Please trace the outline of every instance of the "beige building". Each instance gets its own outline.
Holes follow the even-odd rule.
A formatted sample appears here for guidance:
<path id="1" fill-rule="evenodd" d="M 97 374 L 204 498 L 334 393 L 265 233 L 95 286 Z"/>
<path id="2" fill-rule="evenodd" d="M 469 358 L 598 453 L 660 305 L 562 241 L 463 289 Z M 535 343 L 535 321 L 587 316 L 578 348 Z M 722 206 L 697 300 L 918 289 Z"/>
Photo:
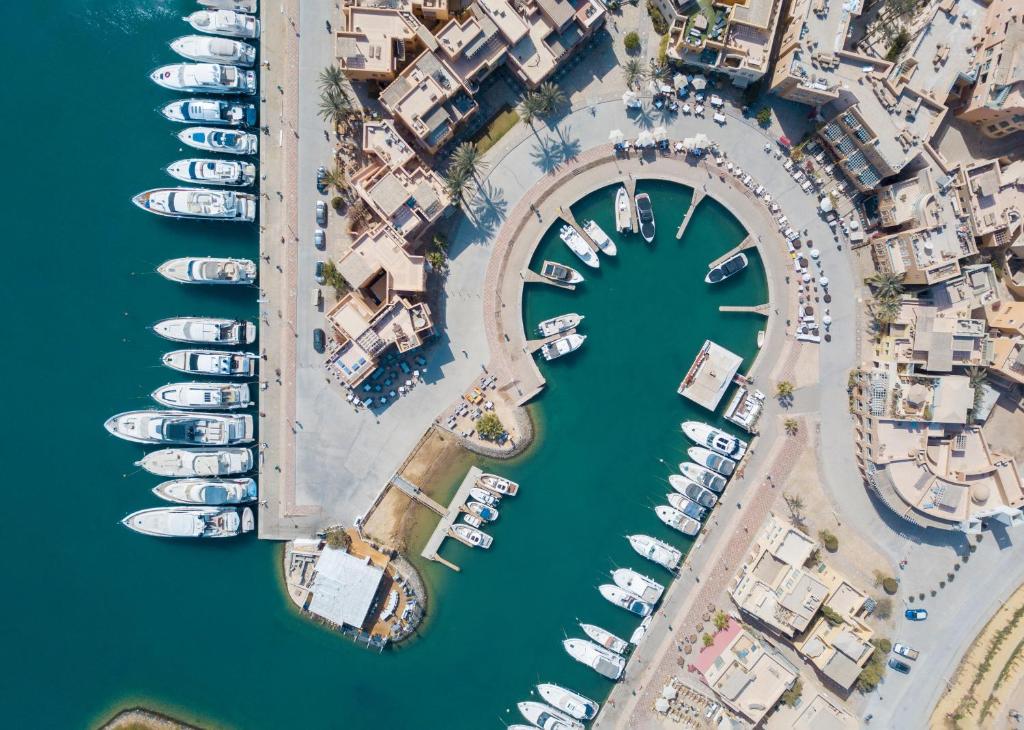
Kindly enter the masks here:
<path id="1" fill-rule="evenodd" d="M 977 65 L 971 72 L 976 81 L 959 114 L 961 118 L 976 125 L 986 136 L 999 138 L 1024 129 L 1024 7 L 1019 0 L 992 0 L 987 11 L 984 26 L 976 36 L 979 40 L 975 61 Z"/>
<path id="2" fill-rule="evenodd" d="M 796 650 L 811 661 L 822 675 L 835 685 L 845 690 L 850 689 L 876 648 L 870 643 L 874 633 L 865 622 L 867 595 L 827 569 L 826 579 L 831 587 L 828 599 L 824 604 L 827 609 L 807 634 L 795 644 Z"/>
<path id="3" fill-rule="evenodd" d="M 792 730 L 858 730 L 861 726 L 857 718 L 844 709 L 830 697 L 819 693 L 809 700 L 805 700 L 798 716 L 793 723 Z"/>
<path id="4" fill-rule="evenodd" d="M 990 371 L 994 372 L 1009 382 L 1024 385 L 1024 302 L 1016 301 L 996 301 L 986 308 L 987 325 L 993 330 Z"/>
<path id="5" fill-rule="evenodd" d="M 1024 161 L 1006 162 L 988 160 L 959 167 L 955 173 L 953 184 L 955 194 L 953 198 L 971 233 L 978 239 L 982 246 L 1002 246 L 1014 244 L 1019 237 L 1024 223 Z"/>
<path id="6" fill-rule="evenodd" d="M 933 374 L 951 373 L 955 367 L 984 366 L 988 359 L 988 337 L 984 319 L 951 315 L 939 311 L 937 305 L 910 299 L 903 302 L 899 315 L 889 326 L 889 331 L 878 350 L 883 359 L 888 359 L 907 370 L 923 370 Z"/>
<path id="7" fill-rule="evenodd" d="M 428 230 L 442 215 L 450 202 L 443 180 L 437 172 L 413 162 L 411 167 L 392 167 L 380 163 L 368 165 L 357 172 L 351 179 L 353 187 L 370 208 L 390 227 L 406 241 L 412 241 Z"/>

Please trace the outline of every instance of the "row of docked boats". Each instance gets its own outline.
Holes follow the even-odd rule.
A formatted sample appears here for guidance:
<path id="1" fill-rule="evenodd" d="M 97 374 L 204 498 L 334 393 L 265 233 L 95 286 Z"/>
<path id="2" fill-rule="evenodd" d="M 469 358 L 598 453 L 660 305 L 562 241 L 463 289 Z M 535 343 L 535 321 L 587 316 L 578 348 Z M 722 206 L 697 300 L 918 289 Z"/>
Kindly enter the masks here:
<path id="1" fill-rule="evenodd" d="M 480 529 L 484 524 L 496 521 L 499 515 L 499 505 L 503 497 L 517 495 L 519 488 L 519 484 L 499 475 L 484 473 L 479 475 L 469 491 L 469 498 L 464 505 L 464 510 L 461 515 L 462 521 L 451 526 L 450 530 L 455 538 L 471 547 L 490 548 L 494 538 Z"/>
<path id="2" fill-rule="evenodd" d="M 635 196 L 633 208 L 635 212 L 639 231 L 641 235 L 647 243 L 652 243 L 655 237 L 656 227 L 654 214 L 650 196 L 646 193 L 642 193 Z M 632 231 L 632 220 L 629 202 L 629 194 L 624 185 L 616 189 L 614 206 L 616 229 L 620 233 Z"/>
<path id="3" fill-rule="evenodd" d="M 553 360 L 575 351 L 580 348 L 586 339 L 585 335 L 580 334 L 575 331 L 576 327 L 581 323 L 584 317 L 575 313 L 568 313 L 544 320 L 538 324 L 538 333 L 545 338 L 553 338 L 540 347 L 540 351 L 543 358 L 548 361 Z"/>

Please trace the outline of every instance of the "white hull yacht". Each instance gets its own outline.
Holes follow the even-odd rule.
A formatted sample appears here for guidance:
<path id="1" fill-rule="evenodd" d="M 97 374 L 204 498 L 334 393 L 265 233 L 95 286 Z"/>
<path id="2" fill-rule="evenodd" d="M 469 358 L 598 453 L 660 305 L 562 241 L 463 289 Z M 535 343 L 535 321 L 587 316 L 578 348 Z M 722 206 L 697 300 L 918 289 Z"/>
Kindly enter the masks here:
<path id="1" fill-rule="evenodd" d="M 625 186 L 621 186 L 616 190 L 615 203 L 615 214 L 616 228 L 617 232 L 627 232 L 631 231 L 632 222 L 629 207 L 629 196 Z"/>
<path id="2" fill-rule="evenodd" d="M 688 456 L 695 462 L 720 474 L 727 477 L 732 475 L 737 463 L 730 458 L 716 453 L 704 447 L 690 447 L 687 452 Z"/>
<path id="3" fill-rule="evenodd" d="M 110 434 L 135 443 L 222 446 L 242 444 L 252 442 L 254 433 L 252 416 L 237 414 L 218 414 L 177 411 L 143 410 L 122 413 L 112 417 L 104 425 Z"/>
<path id="4" fill-rule="evenodd" d="M 253 155 L 257 153 L 259 139 L 255 134 L 211 127 L 189 127 L 175 134 L 179 141 L 188 146 L 204 151 L 238 155 Z"/>
<path id="5" fill-rule="evenodd" d="M 584 696 L 555 684 L 547 683 L 541 683 L 536 686 L 540 697 L 550 705 L 576 719 L 586 721 L 593 720 L 598 714 L 600 707 L 598 703 Z"/>
<path id="6" fill-rule="evenodd" d="M 593 669 L 598 673 L 611 680 L 617 680 L 621 678 L 625 667 L 625 659 L 621 656 L 614 653 L 590 641 L 579 639 L 567 639 L 563 641 L 563 646 L 568 654 L 577 661 Z"/>
<path id="7" fill-rule="evenodd" d="M 681 512 L 686 516 L 702 522 L 707 517 L 707 510 L 681 493 L 673 492 L 666 495 L 666 499 L 673 508 Z"/>
<path id="8" fill-rule="evenodd" d="M 640 232 L 645 241 L 649 243 L 653 242 L 655 235 L 655 220 L 652 206 L 649 194 L 643 193 L 636 196 L 635 200 L 635 204 Z"/>
<path id="9" fill-rule="evenodd" d="M 470 496 L 472 499 L 489 506 L 496 506 L 501 502 L 501 496 L 481 487 L 472 487 L 469 491 Z"/>
<path id="10" fill-rule="evenodd" d="M 550 361 L 558 358 L 577 350 L 582 345 L 586 338 L 584 335 L 573 333 L 559 338 L 542 346 L 541 353 L 545 360 Z"/>
<path id="11" fill-rule="evenodd" d="M 726 484 L 726 480 L 723 476 L 712 471 L 707 468 L 691 462 L 684 462 L 679 464 L 679 468 L 683 477 L 690 480 L 707 489 L 719 494 L 723 491 Z"/>
<path id="12" fill-rule="evenodd" d="M 617 248 L 615 244 L 594 220 L 589 220 L 582 228 L 590 237 L 598 247 L 601 252 L 609 256 L 615 256 L 617 253 Z"/>
<path id="13" fill-rule="evenodd" d="M 627 642 L 601 627 L 592 624 L 580 623 L 580 627 L 589 638 L 598 644 L 618 654 L 622 654 L 628 647 Z"/>
<path id="14" fill-rule="evenodd" d="M 255 281 L 258 269 L 253 261 L 246 259 L 204 257 L 183 257 L 169 260 L 160 265 L 157 270 L 166 279 L 180 283 L 228 285 L 242 285 L 251 284 Z"/>
<path id="15" fill-rule="evenodd" d="M 676 571 L 682 558 L 682 553 L 671 545 L 650 536 L 637 534 L 628 536 L 629 543 L 639 555 L 671 571 Z"/>
<path id="16" fill-rule="evenodd" d="M 256 481 L 250 478 L 225 479 L 187 478 L 166 481 L 153 488 L 153 493 L 164 500 L 181 504 L 190 504 L 211 506 L 238 505 L 255 501 L 258 495 Z"/>
<path id="17" fill-rule="evenodd" d="M 518 493 L 519 484 L 508 479 L 494 474 L 484 473 L 478 477 L 476 484 L 501 495 L 514 496 Z"/>
<path id="18" fill-rule="evenodd" d="M 236 103 L 220 99 L 203 99 L 193 98 L 174 101 L 161 107 L 160 112 L 169 121 L 181 123 L 201 123 L 207 125 L 234 126 L 253 126 L 257 122 L 256 110 L 254 104 Z"/>
<path id="19" fill-rule="evenodd" d="M 151 393 L 151 397 L 160 404 L 169 408 L 194 409 L 209 409 L 230 410 L 247 408 L 253 404 L 248 384 L 205 382 L 184 382 L 169 384 L 156 389 Z"/>
<path id="20" fill-rule="evenodd" d="M 205 35 L 188 35 L 177 38 L 169 44 L 171 49 L 183 57 L 192 61 L 206 63 L 229 64 L 247 67 L 253 66 L 256 58 L 256 48 L 250 44 L 241 41 Z"/>
<path id="21" fill-rule="evenodd" d="M 151 536 L 193 538 L 216 538 L 229 537 L 251 531 L 255 525 L 252 510 L 246 507 L 240 512 L 234 507 L 180 506 L 146 509 L 130 514 L 122 520 L 122 524 L 134 531 Z"/>
<path id="22" fill-rule="evenodd" d="M 538 330 L 542 336 L 547 337 L 565 332 L 578 326 L 584 317 L 575 313 L 570 313 L 547 319 L 539 323 Z"/>
<path id="23" fill-rule="evenodd" d="M 473 514 L 485 521 L 490 522 L 495 521 L 499 516 L 499 510 L 495 507 L 491 505 L 486 505 L 480 502 L 474 501 L 470 501 L 466 503 L 466 508 Z"/>
<path id="24" fill-rule="evenodd" d="M 161 320 L 153 325 L 153 332 L 169 340 L 188 343 L 226 345 L 241 345 L 250 344 L 256 339 L 256 328 L 254 323 L 241 320 L 199 317 L 178 317 Z"/>
<path id="25" fill-rule="evenodd" d="M 700 528 L 700 523 L 696 520 L 687 516 L 672 507 L 665 505 L 658 505 L 655 509 L 656 514 L 661 521 L 668 526 L 692 537 L 698 535 Z"/>
<path id="26" fill-rule="evenodd" d="M 249 472 L 253 468 L 254 460 L 252 451 L 247 448 L 200 448 L 194 449 L 168 448 L 147 453 L 136 465 L 157 476 L 172 477 L 222 477 Z"/>
<path id="27" fill-rule="evenodd" d="M 184 349 L 166 353 L 162 358 L 163 364 L 172 369 L 189 374 L 228 377 L 252 377 L 256 374 L 259 356 L 251 353 L 209 350 Z"/>
<path id="28" fill-rule="evenodd" d="M 517 707 L 522 716 L 535 727 L 541 730 L 583 730 L 584 727 L 582 723 L 546 704 L 534 701 L 518 702 Z"/>
<path id="29" fill-rule="evenodd" d="M 467 524 L 454 524 L 450 529 L 456 537 L 465 544 L 471 547 L 480 547 L 488 550 L 494 540 L 491 536 Z"/>
<path id="30" fill-rule="evenodd" d="M 192 13 L 184 18 L 197 32 L 236 38 L 256 39 L 260 34 L 260 21 L 253 16 L 229 10 L 219 10 L 200 10 Z"/>
<path id="31" fill-rule="evenodd" d="M 160 216 L 182 219 L 217 220 L 253 222 L 256 216 L 256 197 L 250 194 L 203 188 L 157 188 L 140 193 L 133 198 L 133 202 L 141 209 Z"/>
<path id="32" fill-rule="evenodd" d="M 645 602 L 653 605 L 659 601 L 665 590 L 664 586 L 650 578 L 628 568 L 619 568 L 611 572 L 614 583 L 620 588 L 637 596 Z"/>
<path id="33" fill-rule="evenodd" d="M 609 584 L 601 584 L 598 589 L 601 595 L 609 602 L 633 614 L 641 617 L 645 617 L 651 613 L 653 609 L 652 605 L 644 601 L 638 596 L 615 585 Z"/>
<path id="34" fill-rule="evenodd" d="M 561 227 L 560 232 L 560 238 L 573 253 L 585 264 L 593 268 L 598 268 L 600 264 L 597 254 L 572 226 L 566 224 Z"/>
<path id="35" fill-rule="evenodd" d="M 572 268 L 556 262 L 545 260 L 542 267 L 541 275 L 552 281 L 575 285 L 583 282 L 584 278 L 579 272 Z"/>
<path id="36" fill-rule="evenodd" d="M 703 446 L 722 455 L 740 461 L 746 452 L 748 443 L 727 433 L 702 422 L 692 421 L 686 421 L 681 424 L 684 434 L 699 446 Z"/>
<path id="37" fill-rule="evenodd" d="M 188 183 L 245 187 L 253 185 L 256 177 L 256 169 L 254 163 L 226 160 L 188 158 L 171 163 L 165 169 L 170 176 L 180 181 Z"/>
<path id="38" fill-rule="evenodd" d="M 711 509 L 716 503 L 718 498 L 712 491 L 683 476 L 675 474 L 669 476 L 669 482 L 673 489 L 699 505 L 707 509 Z"/>
<path id="39" fill-rule="evenodd" d="M 650 626 L 653 616 L 649 616 L 643 620 L 630 636 L 630 645 L 638 646 L 646 634 Z"/>
<path id="40" fill-rule="evenodd" d="M 748 264 L 748 260 L 745 254 L 739 253 L 730 257 L 720 264 L 710 269 L 709 273 L 705 276 L 705 283 L 711 284 L 718 283 L 727 279 L 743 270 Z"/>
<path id="41" fill-rule="evenodd" d="M 257 0 L 197 0 L 199 5 L 212 9 L 216 9 L 231 10 L 236 12 L 253 14 L 258 11 Z"/>
<path id="42" fill-rule="evenodd" d="M 255 71 L 242 69 L 229 65 L 206 63 L 176 63 L 159 67 L 150 73 L 151 80 L 161 86 L 170 90 L 213 94 L 253 94 L 257 91 Z"/>

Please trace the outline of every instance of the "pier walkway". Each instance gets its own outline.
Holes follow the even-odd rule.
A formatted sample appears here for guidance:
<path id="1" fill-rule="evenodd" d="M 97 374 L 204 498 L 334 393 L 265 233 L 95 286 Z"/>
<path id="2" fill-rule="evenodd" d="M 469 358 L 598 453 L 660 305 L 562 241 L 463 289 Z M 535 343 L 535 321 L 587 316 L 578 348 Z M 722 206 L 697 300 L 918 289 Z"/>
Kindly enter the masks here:
<path id="1" fill-rule="evenodd" d="M 748 235 L 744 240 L 735 247 L 713 261 L 707 267 L 711 269 L 721 264 L 729 258 L 745 250 L 756 247 L 756 241 L 753 236 Z"/>
<path id="2" fill-rule="evenodd" d="M 576 230 L 576 231 L 593 251 L 595 253 L 599 253 L 599 248 L 589 235 L 577 222 L 571 210 L 565 207 L 559 207 L 559 217 Z"/>
<path id="3" fill-rule="evenodd" d="M 440 514 L 441 518 L 420 555 L 427 559 L 438 562 L 456 571 L 461 571 L 458 566 L 440 556 L 439 550 L 446 537 L 454 537 L 458 539 L 450 530 L 462 511 L 464 505 L 469 497 L 469 491 L 483 472 L 478 467 L 472 467 L 456 491 L 447 509 L 443 508 L 433 500 L 427 497 L 438 508 L 430 507 Z M 395 483 L 402 488 L 397 482 L 402 477 L 396 477 Z M 403 479 L 404 484 L 410 484 Z"/>
<path id="4" fill-rule="evenodd" d="M 707 193 L 702 190 L 694 190 L 693 196 L 689 207 L 676 233 L 677 240 L 682 238 L 686 228 L 691 219 L 694 212 Z"/>
<path id="5" fill-rule="evenodd" d="M 631 173 L 624 181 L 624 185 L 628 194 L 629 202 L 629 209 L 631 229 L 634 234 L 639 233 L 639 224 L 636 213 L 635 199 L 636 181 Z"/>
<path id="6" fill-rule="evenodd" d="M 444 507 L 427 495 L 418 487 L 397 474 L 391 478 L 391 483 L 404 492 L 414 500 L 427 507 L 436 513 L 443 516 L 447 511 Z"/>
<path id="7" fill-rule="evenodd" d="M 754 306 L 737 306 L 723 305 L 719 307 L 719 311 L 724 313 L 728 312 L 737 313 L 755 313 L 767 317 L 769 316 L 770 306 L 768 303 Z"/>
<path id="8" fill-rule="evenodd" d="M 551 285 L 560 288 L 568 290 L 575 290 L 576 285 L 565 282 L 556 281 L 543 276 L 540 274 L 529 269 L 525 269 L 520 274 L 525 283 L 539 283 Z"/>

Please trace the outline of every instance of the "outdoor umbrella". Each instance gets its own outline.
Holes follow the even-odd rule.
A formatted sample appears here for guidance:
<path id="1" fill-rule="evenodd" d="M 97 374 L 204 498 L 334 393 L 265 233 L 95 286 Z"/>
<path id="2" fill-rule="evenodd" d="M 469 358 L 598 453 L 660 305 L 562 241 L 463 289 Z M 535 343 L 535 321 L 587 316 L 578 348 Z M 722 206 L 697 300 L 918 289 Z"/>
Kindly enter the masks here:
<path id="1" fill-rule="evenodd" d="M 654 138 L 651 132 L 645 130 L 639 134 L 636 143 L 637 147 L 649 147 L 654 146 L 655 142 Z"/>
<path id="2" fill-rule="evenodd" d="M 609 140 L 612 142 L 617 144 L 622 142 L 624 138 L 622 131 L 618 129 L 613 129 L 609 134 Z"/>
<path id="3" fill-rule="evenodd" d="M 699 91 L 704 90 L 707 85 L 707 80 L 702 75 L 697 75 L 692 79 L 691 84 L 693 88 Z"/>
<path id="4" fill-rule="evenodd" d="M 833 211 L 833 204 L 830 198 L 826 196 L 821 199 L 819 206 L 822 211 L 827 213 Z"/>

